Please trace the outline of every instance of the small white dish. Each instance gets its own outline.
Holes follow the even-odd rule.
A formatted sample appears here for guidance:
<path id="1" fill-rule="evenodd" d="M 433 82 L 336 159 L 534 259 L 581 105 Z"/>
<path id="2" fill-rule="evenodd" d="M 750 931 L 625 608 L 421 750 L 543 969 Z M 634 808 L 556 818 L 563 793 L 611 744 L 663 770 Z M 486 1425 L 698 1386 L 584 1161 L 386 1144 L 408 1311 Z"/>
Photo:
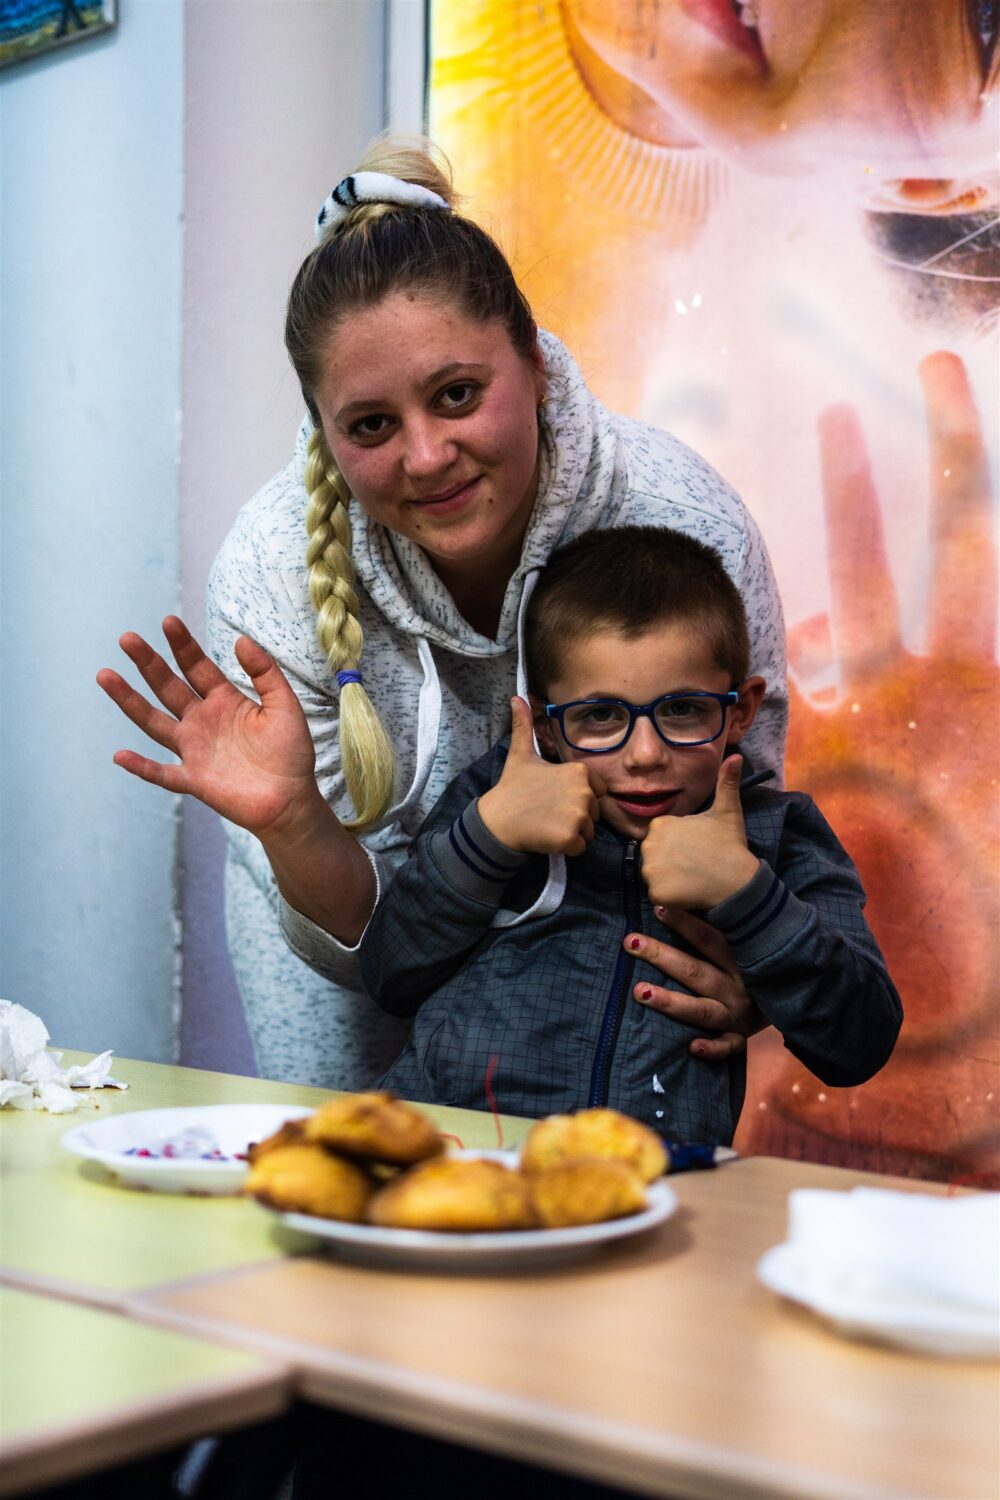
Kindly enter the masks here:
<path id="1" fill-rule="evenodd" d="M 759 1280 L 772 1291 L 811 1310 L 844 1335 L 939 1355 L 996 1358 L 1000 1353 L 1000 1326 L 994 1314 L 918 1300 L 893 1302 L 843 1292 L 833 1288 L 817 1288 L 803 1265 L 800 1249 L 789 1242 L 768 1249 L 756 1267 Z"/>
<path id="2" fill-rule="evenodd" d="M 637 1214 L 593 1224 L 558 1229 L 468 1233 L 395 1229 L 349 1223 L 291 1212 L 280 1214 L 283 1224 L 320 1238 L 325 1250 L 339 1258 L 379 1268 L 485 1272 L 530 1270 L 590 1256 L 607 1243 L 640 1235 L 665 1221 L 677 1209 L 676 1195 L 662 1178 L 647 1187 L 647 1207 Z M 487 1157 L 516 1167 L 518 1152 L 465 1150 L 449 1153 L 458 1157 Z"/>
<path id="3" fill-rule="evenodd" d="M 60 1139 L 65 1149 L 88 1160 L 96 1161 L 127 1186 L 164 1192 L 209 1195 L 233 1194 L 240 1191 L 247 1173 L 247 1147 L 274 1133 L 282 1123 L 314 1113 L 309 1107 L 274 1104 L 245 1104 L 170 1108 L 127 1112 L 75 1127 Z"/>

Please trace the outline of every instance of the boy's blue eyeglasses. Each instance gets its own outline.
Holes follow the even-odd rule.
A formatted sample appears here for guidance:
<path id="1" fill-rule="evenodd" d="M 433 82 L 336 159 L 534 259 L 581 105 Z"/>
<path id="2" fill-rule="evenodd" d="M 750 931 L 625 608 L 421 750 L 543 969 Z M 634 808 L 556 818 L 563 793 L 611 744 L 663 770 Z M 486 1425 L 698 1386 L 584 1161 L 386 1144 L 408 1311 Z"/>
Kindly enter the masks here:
<path id="1" fill-rule="evenodd" d="M 622 748 L 632 734 L 637 717 L 649 717 L 661 740 L 673 748 L 687 748 L 711 743 L 724 732 L 727 709 L 739 703 L 739 693 L 735 688 L 726 693 L 699 692 L 667 694 L 643 706 L 608 698 L 594 698 L 561 704 L 545 703 L 545 715 L 558 721 L 564 741 L 572 748 L 592 754 L 608 753 Z"/>

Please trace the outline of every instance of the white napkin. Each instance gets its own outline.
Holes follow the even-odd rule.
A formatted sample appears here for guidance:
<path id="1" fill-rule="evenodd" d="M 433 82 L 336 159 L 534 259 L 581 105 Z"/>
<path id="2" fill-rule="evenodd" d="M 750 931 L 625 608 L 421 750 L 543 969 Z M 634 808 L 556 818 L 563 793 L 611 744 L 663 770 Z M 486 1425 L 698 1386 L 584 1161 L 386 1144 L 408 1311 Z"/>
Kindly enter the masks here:
<path id="1" fill-rule="evenodd" d="M 62 1053 L 46 1051 L 50 1034 L 41 1019 L 26 1008 L 0 998 L 0 1105 L 22 1110 L 43 1109 L 53 1113 L 65 1113 L 78 1109 L 87 1101 L 79 1091 L 101 1087 L 128 1088 L 126 1084 L 109 1076 L 111 1050 L 105 1051 L 86 1064 L 60 1068 Z"/>
<path id="2" fill-rule="evenodd" d="M 873 1188 L 856 1188 L 848 1192 L 799 1188 L 789 1195 L 789 1240 L 803 1292 L 819 1301 L 833 1299 L 875 1303 L 884 1308 L 921 1306 L 995 1321 L 1000 1339 L 1000 1193 L 986 1193 L 948 1197 Z"/>

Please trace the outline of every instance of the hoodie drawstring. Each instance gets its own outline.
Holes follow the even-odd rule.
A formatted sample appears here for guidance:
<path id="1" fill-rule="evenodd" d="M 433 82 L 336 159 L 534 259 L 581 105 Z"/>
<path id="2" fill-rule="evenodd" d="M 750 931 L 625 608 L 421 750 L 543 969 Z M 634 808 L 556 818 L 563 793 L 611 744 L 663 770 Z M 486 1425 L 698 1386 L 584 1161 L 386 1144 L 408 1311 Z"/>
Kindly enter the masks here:
<path id="1" fill-rule="evenodd" d="M 431 646 L 425 637 L 419 635 L 416 639 L 418 655 L 422 670 L 422 682 L 419 692 L 416 755 L 416 764 L 412 784 L 402 801 L 391 806 L 376 826 L 380 828 L 403 817 L 415 808 L 423 795 L 436 755 L 439 737 L 442 701 L 440 682 Z"/>
<path id="2" fill-rule="evenodd" d="M 566 869 L 564 855 L 549 855 L 549 871 L 546 882 L 538 898 L 528 910 L 521 912 L 498 909 L 490 925 L 495 928 L 507 928 L 517 926 L 530 919 L 550 915 L 563 903 L 566 887 Z M 528 690 L 525 661 L 524 624 L 528 604 L 542 570 L 538 566 L 525 577 L 517 618 L 517 665 L 516 680 L 518 696 L 527 699 Z M 534 748 L 539 749 L 536 738 Z"/>
<path id="3" fill-rule="evenodd" d="M 419 804 L 431 772 L 439 740 L 442 701 L 440 681 L 431 645 L 425 637 L 417 636 L 417 648 L 423 674 L 418 703 L 416 766 L 412 783 L 403 800 L 392 806 L 376 826 L 380 828 L 403 818 Z M 558 909 L 564 898 L 566 886 L 566 870 L 564 856 L 549 856 L 549 873 L 545 884 L 535 903 L 523 913 L 499 909 L 490 925 L 501 928 L 514 927 L 532 918 L 549 915 Z M 517 626 L 517 693 L 527 698 L 527 684 L 524 649 L 524 620 L 527 605 L 541 571 L 540 566 L 526 576 L 519 607 Z"/>

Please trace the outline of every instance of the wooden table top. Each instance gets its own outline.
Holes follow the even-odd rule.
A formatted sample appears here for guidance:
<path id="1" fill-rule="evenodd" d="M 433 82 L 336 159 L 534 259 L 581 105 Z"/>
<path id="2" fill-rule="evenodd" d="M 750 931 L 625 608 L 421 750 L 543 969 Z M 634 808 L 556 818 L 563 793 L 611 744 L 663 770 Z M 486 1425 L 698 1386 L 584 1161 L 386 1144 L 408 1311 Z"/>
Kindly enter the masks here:
<path id="1" fill-rule="evenodd" d="M 996 1363 L 937 1358 L 851 1341 L 766 1290 L 755 1277 L 762 1252 L 785 1238 L 788 1192 L 801 1185 L 843 1189 L 864 1183 L 921 1191 L 930 1185 L 775 1159 L 755 1158 L 672 1179 L 680 1211 L 648 1236 L 609 1247 L 585 1263 L 521 1275 L 446 1275 L 360 1268 L 317 1254 L 228 1272 L 143 1296 L 129 1304 L 133 1314 L 175 1328 L 228 1340 L 293 1366 L 297 1392 L 310 1399 L 645 1493 L 738 1500 L 938 1497 L 942 1500 L 991 1500 L 1000 1486 L 1000 1374 Z"/>
<path id="2" fill-rule="evenodd" d="M 259 1357 L 150 1327 L 96 1309 L 8 1287 L 0 1287 L 0 1496 L 19 1494 L 122 1463 L 202 1435 L 274 1417 L 290 1403 L 289 1371 Z"/>
<path id="3" fill-rule="evenodd" d="M 62 1134 L 87 1121 L 129 1111 L 204 1104 L 275 1103 L 317 1107 L 332 1095 L 329 1091 L 244 1077 L 115 1058 L 111 1072 L 130 1085 L 127 1091 L 95 1090 L 82 1110 L 67 1115 L 0 1110 L 0 1187 L 4 1206 L 0 1224 L 0 1282 L 69 1297 L 98 1306 L 120 1307 L 137 1291 L 191 1276 L 283 1259 L 312 1242 L 278 1228 L 250 1202 L 236 1197 L 209 1198 L 140 1191 L 122 1186 L 98 1164 L 69 1154 L 59 1144 Z M 469 1146 L 494 1146 L 498 1135 L 492 1117 L 469 1110 L 427 1109 L 442 1129 L 458 1136 Z M 505 1118 L 502 1123 L 510 1144 L 518 1142 L 531 1123 Z M 64 1064 L 85 1060 L 85 1054 L 63 1053 Z"/>

